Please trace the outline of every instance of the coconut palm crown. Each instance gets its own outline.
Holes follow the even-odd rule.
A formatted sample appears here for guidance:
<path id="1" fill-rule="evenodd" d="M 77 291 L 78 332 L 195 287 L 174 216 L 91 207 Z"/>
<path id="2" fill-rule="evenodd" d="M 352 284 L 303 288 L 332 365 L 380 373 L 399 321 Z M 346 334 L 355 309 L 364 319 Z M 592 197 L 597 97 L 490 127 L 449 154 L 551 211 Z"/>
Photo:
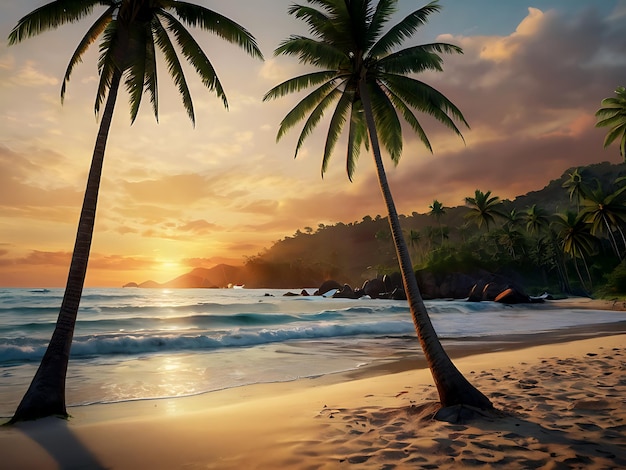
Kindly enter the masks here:
<path id="1" fill-rule="evenodd" d="M 352 179 L 361 147 L 372 150 L 380 188 L 388 213 L 388 218 L 410 310 L 420 343 L 438 391 L 441 405 L 449 410 L 465 405 L 486 409 L 493 408 L 490 400 L 468 382 L 453 364 L 438 339 L 422 299 L 384 168 L 380 147 L 382 143 L 395 165 L 399 161 L 403 148 L 401 118 L 406 122 L 428 149 L 433 149 L 415 113 L 417 111 L 431 115 L 461 136 L 455 120 L 467 125 L 462 113 L 441 93 L 414 76 L 422 72 L 443 70 L 440 53 L 462 53 L 461 48 L 450 44 L 436 43 L 409 47 L 396 51 L 430 16 L 441 9 L 436 0 L 416 10 L 391 27 L 387 26 L 396 10 L 397 0 L 307 0 L 305 5 L 293 4 L 287 12 L 308 24 L 311 37 L 292 35 L 279 44 L 274 54 L 296 56 L 301 63 L 317 69 L 281 83 L 266 93 L 264 100 L 279 98 L 291 93 L 313 88 L 282 120 L 277 135 L 278 140 L 299 122 L 304 121 L 296 147 L 296 154 L 327 111 L 334 107 L 330 119 L 322 160 L 321 173 L 325 174 L 329 160 L 347 122 L 348 124 L 346 168 L 348 178 Z"/>
<path id="2" fill-rule="evenodd" d="M 414 111 L 419 111 L 431 115 L 461 136 L 454 119 L 468 125 L 460 110 L 440 92 L 411 75 L 431 70 L 442 71 L 442 59 L 440 53 L 463 53 L 460 47 L 451 44 L 437 43 L 414 46 L 397 51 L 393 51 L 427 21 L 428 16 L 441 10 L 436 0 L 410 14 L 382 35 L 384 28 L 395 12 L 397 0 L 382 0 L 375 6 L 371 0 L 307 0 L 308 4 L 317 5 L 319 9 L 304 5 L 290 6 L 289 13 L 306 22 L 313 37 L 293 35 L 283 41 L 275 51 L 276 55 L 297 56 L 302 64 L 308 64 L 320 69 L 288 80 L 275 87 L 265 95 L 264 100 L 275 99 L 291 93 L 314 87 L 312 91 L 293 108 L 280 123 L 277 140 L 300 121 L 305 121 L 296 146 L 295 156 L 329 107 L 336 103 L 327 134 L 321 169 L 322 175 L 326 172 L 329 160 L 346 123 L 349 122 L 346 167 L 348 177 L 352 179 L 360 150 L 363 145 L 369 150 L 368 134 L 360 88 L 361 82 L 366 84 L 372 104 L 372 112 L 379 139 L 394 163 L 398 163 L 403 149 L 401 117 L 407 122 L 428 149 L 432 151 L 431 144 Z"/>
<path id="3" fill-rule="evenodd" d="M 81 39 L 68 64 L 61 89 L 61 100 L 65 97 L 67 84 L 74 69 L 90 46 L 100 37 L 98 68 L 100 78 L 95 103 L 95 112 L 99 112 L 110 88 L 115 69 L 124 73 L 124 83 L 129 95 L 131 121 L 136 118 L 144 91 L 149 95 L 154 114 L 158 121 L 157 48 L 163 55 L 170 75 L 179 91 L 186 111 L 191 121 L 195 124 L 195 115 L 190 92 L 176 47 L 200 77 L 204 85 L 218 96 L 227 108 L 228 104 L 223 87 L 211 62 L 185 25 L 204 29 L 231 43 L 236 44 L 253 57 L 263 58 L 254 38 L 246 29 L 220 14 L 195 4 L 173 0 L 57 0 L 40 7 L 22 18 L 11 32 L 8 39 L 10 45 L 18 43 L 25 39 L 66 24 L 79 21 L 93 13 L 95 7 L 100 6 L 106 7 Z"/>

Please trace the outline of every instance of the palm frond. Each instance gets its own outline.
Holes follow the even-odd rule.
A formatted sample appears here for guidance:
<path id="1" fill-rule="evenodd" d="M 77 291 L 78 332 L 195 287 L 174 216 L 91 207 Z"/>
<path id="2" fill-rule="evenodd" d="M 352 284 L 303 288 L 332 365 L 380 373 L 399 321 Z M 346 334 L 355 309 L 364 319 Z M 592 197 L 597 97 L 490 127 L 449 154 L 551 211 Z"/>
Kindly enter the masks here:
<path id="1" fill-rule="evenodd" d="M 294 92 L 298 92 L 302 90 L 336 78 L 337 72 L 333 70 L 327 71 L 315 72 L 290 79 L 280 84 L 273 88 L 264 95 L 263 101 L 267 101 L 271 99 L 275 99 Z"/>
<path id="2" fill-rule="evenodd" d="M 366 147 L 369 151 L 369 140 L 361 101 L 356 99 L 352 104 L 349 129 L 346 162 L 346 171 L 351 182 L 354 173 L 360 152 L 361 147 L 364 143 Z"/>
<path id="3" fill-rule="evenodd" d="M 397 0 L 380 0 L 377 5 L 372 17 L 367 35 L 366 51 L 370 49 L 379 37 L 385 25 L 396 10 Z"/>
<path id="4" fill-rule="evenodd" d="M 28 38 L 39 34 L 45 31 L 55 29 L 64 24 L 77 22 L 81 20 L 92 13 L 95 6 L 103 4 L 108 5 L 113 5 L 113 1 L 95 0 L 56 0 L 36 9 L 19 20 L 17 24 L 10 33 L 8 37 L 8 43 L 11 45 L 18 43 Z"/>
<path id="5" fill-rule="evenodd" d="M 193 104 L 191 96 L 183 70 L 175 49 L 165 29 L 157 17 L 152 23 L 155 42 L 163 54 L 168 68 L 168 71 L 181 96 L 184 107 L 191 121 L 195 126 L 195 117 Z"/>
<path id="6" fill-rule="evenodd" d="M 378 135 L 381 142 L 384 146 L 389 154 L 393 162 L 397 165 L 401 156 L 403 147 L 401 124 L 393 104 L 389 98 L 380 87 L 374 84 L 369 84 L 369 91 L 372 104 L 372 109 Z"/>
<path id="7" fill-rule="evenodd" d="M 343 92 L 338 102 L 330 121 L 325 145 L 322 163 L 321 172 L 322 178 L 327 169 L 328 163 L 333 152 L 335 146 L 342 132 L 349 111 L 353 100 L 353 93 Z M 351 179 L 351 174 L 348 175 Z"/>
<path id="8" fill-rule="evenodd" d="M 624 109 L 626 108 L 626 103 L 623 107 L 616 106 L 614 107 L 608 107 L 600 108 L 597 112 L 596 110 L 595 116 L 598 120 L 602 120 L 611 117 L 622 114 Z M 600 127 L 600 125 L 596 123 L 596 127 Z"/>
<path id="9" fill-rule="evenodd" d="M 596 123 L 596 127 L 617 127 L 626 125 L 626 111 L 623 113 L 615 113 L 611 116 L 604 119 L 600 120 Z"/>
<path id="10" fill-rule="evenodd" d="M 462 134 L 454 122 L 453 118 L 470 128 L 461 111 L 454 104 L 438 91 L 429 85 L 413 78 L 400 75 L 390 74 L 383 74 L 380 78 L 381 81 L 407 104 L 411 107 L 430 115 L 452 130 L 462 138 Z"/>
<path id="11" fill-rule="evenodd" d="M 145 31 L 150 26 L 134 22 L 128 26 L 127 30 L 129 37 L 129 45 L 127 48 L 127 54 L 125 58 L 129 65 L 125 72 L 125 84 L 129 97 L 131 124 L 135 122 L 143 95 L 146 70 L 146 53 L 147 43 L 151 38 L 150 31 Z"/>
<path id="12" fill-rule="evenodd" d="M 327 26 L 332 24 L 328 15 L 317 9 L 311 7 L 300 5 L 293 5 L 288 8 L 288 13 L 298 19 L 302 20 L 309 25 L 309 32 L 319 38 L 323 35 L 322 33 Z"/>
<path id="13" fill-rule="evenodd" d="M 70 79 L 71 74 L 75 66 L 80 62 L 82 62 L 82 56 L 93 42 L 100 36 L 110 21 L 115 7 L 110 7 L 95 21 L 80 41 L 69 62 L 65 73 L 61 89 L 61 102 L 63 103 L 66 90 L 66 86 Z"/>
<path id="14" fill-rule="evenodd" d="M 319 105 L 330 94 L 335 93 L 336 85 L 334 81 L 330 81 L 323 84 L 300 101 L 285 117 L 280 124 L 276 139 L 278 141 L 282 138 L 287 131 L 303 119 L 308 113 Z"/>
<path id="15" fill-rule="evenodd" d="M 118 67 L 114 60 L 117 46 L 117 36 L 116 32 L 118 27 L 118 20 L 112 20 L 107 25 L 101 36 L 99 48 L 100 54 L 98 62 L 98 69 L 100 78 L 97 90 L 95 103 L 94 107 L 96 115 L 99 115 L 100 108 L 104 101 L 110 88 L 112 78 L 114 71 Z"/>
<path id="16" fill-rule="evenodd" d="M 192 27 L 198 27 L 211 32 L 230 43 L 238 46 L 244 50 L 250 55 L 263 60 L 263 55 L 258 46 L 256 40 L 247 29 L 226 17 L 204 7 L 182 1 L 175 1 L 168 3 L 176 12 L 183 22 Z"/>
<path id="17" fill-rule="evenodd" d="M 370 56 L 375 57 L 381 57 L 385 55 L 395 47 L 400 45 L 409 37 L 421 26 L 425 24 L 429 15 L 433 13 L 438 12 L 441 7 L 436 0 L 411 13 L 406 17 L 394 26 L 373 45 L 369 52 Z"/>
<path id="18" fill-rule="evenodd" d="M 439 71 L 443 70 L 442 66 L 443 60 L 438 54 L 445 53 L 454 53 L 463 54 L 462 48 L 451 44 L 441 43 L 434 43 L 432 44 L 420 45 L 401 50 L 387 56 L 377 61 L 377 65 L 383 70 L 388 73 L 400 74 L 419 73 L 428 70 Z"/>
<path id="19" fill-rule="evenodd" d="M 209 90 L 214 91 L 219 98 L 221 98 L 225 108 L 228 109 L 228 103 L 225 93 L 214 68 L 210 61 L 196 41 L 188 31 L 177 19 L 167 12 L 162 11 L 158 14 L 167 21 L 165 28 L 173 33 L 180 48 L 182 53 L 187 60 L 194 68 L 200 77 L 202 82 Z"/>
<path id="20" fill-rule="evenodd" d="M 432 153 L 433 151 L 431 144 L 425 132 L 414 113 L 412 111 L 409 106 L 406 105 L 402 99 L 395 94 L 392 90 L 385 88 L 386 92 L 392 101 L 395 107 L 401 112 L 404 119 L 416 133 L 421 141 L 428 150 Z"/>
<path id="21" fill-rule="evenodd" d="M 616 126 L 607 133 L 604 140 L 604 147 L 608 146 L 612 143 L 619 137 L 626 132 L 626 121 L 620 125 Z"/>
<path id="22" fill-rule="evenodd" d="M 283 55 L 290 55 L 297 56 L 302 64 L 308 64 L 329 69 L 333 68 L 336 69 L 341 68 L 341 65 L 349 61 L 348 55 L 325 41 L 318 41 L 302 36 L 293 35 L 281 42 L 274 52 L 274 56 Z"/>
<path id="23" fill-rule="evenodd" d="M 313 110 L 305 123 L 298 139 L 294 155 L 295 159 L 305 140 L 322 118 L 327 107 L 331 105 L 335 100 L 341 96 L 341 92 L 335 88 L 328 93 L 324 97 Z"/>
<path id="24" fill-rule="evenodd" d="M 158 82 L 156 54 L 155 47 L 155 43 L 152 31 L 152 24 L 146 32 L 148 39 L 146 42 L 145 56 L 146 60 L 145 75 L 144 83 L 146 92 L 150 95 L 150 100 L 155 118 L 157 122 L 159 121 L 158 112 Z M 153 17 L 152 23 L 157 19 Z"/>

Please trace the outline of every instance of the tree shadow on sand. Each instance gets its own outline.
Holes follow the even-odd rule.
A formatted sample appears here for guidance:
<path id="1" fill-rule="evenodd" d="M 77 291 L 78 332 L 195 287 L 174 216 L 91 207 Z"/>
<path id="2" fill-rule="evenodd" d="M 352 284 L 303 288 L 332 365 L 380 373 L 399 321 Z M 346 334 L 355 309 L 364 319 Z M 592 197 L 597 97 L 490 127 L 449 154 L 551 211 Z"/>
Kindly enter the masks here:
<path id="1" fill-rule="evenodd" d="M 328 420 L 328 431 L 319 442 L 329 444 L 338 451 L 333 457 L 339 464 L 366 464 L 375 468 L 436 468 L 495 467 L 511 469 L 560 468 L 626 468 L 626 424 L 602 427 L 587 419 L 584 411 L 561 422 L 557 417 L 544 423 L 538 423 L 511 412 L 497 411 L 481 416 L 475 415 L 469 422 L 450 423 L 433 419 L 440 406 L 436 401 L 396 408 L 367 407 L 356 409 L 324 408 L 318 418 Z M 311 451 L 314 442 L 308 442 L 306 447 Z M 310 460 L 312 452 L 303 451 Z"/>
<path id="2" fill-rule="evenodd" d="M 34 421 L 24 422 L 11 426 L 11 428 L 22 433 L 35 442 L 49 454 L 56 462 L 61 469 L 80 468 L 94 470 L 104 470 L 105 468 L 84 444 L 78 438 L 72 431 L 67 420 L 54 417 Z"/>

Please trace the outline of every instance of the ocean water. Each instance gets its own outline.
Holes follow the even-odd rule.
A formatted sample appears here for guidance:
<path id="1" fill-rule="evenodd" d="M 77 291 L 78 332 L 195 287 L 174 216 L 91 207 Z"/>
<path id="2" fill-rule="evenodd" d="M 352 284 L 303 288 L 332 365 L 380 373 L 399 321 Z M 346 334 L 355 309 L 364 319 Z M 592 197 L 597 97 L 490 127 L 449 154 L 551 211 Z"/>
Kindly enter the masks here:
<path id="1" fill-rule="evenodd" d="M 362 299 L 357 300 L 316 297 L 284 297 L 285 290 L 247 289 L 88 289 L 84 291 L 75 332 L 67 382 L 67 400 L 69 406 L 191 395 L 256 383 L 285 381 L 349 370 L 398 358 L 421 355 L 407 304 L 403 301 Z M 10 417 L 33 377 L 54 328 L 63 294 L 63 289 L 0 289 L 0 417 Z M 544 304 L 509 306 L 489 302 L 431 301 L 426 303 L 436 331 L 444 343 L 467 338 L 483 339 L 505 334 L 530 334 L 581 325 L 610 323 L 626 320 L 624 312 L 556 309 Z"/>

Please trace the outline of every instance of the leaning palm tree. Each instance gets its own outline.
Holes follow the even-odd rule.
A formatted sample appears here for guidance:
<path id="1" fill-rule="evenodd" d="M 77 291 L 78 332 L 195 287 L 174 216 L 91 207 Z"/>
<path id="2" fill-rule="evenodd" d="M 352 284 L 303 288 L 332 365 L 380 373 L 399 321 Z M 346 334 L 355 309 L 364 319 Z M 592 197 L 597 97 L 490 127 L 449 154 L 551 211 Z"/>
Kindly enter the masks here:
<path id="1" fill-rule="evenodd" d="M 106 144 L 118 91 L 123 82 L 130 96 L 131 123 L 136 118 L 144 92 L 149 95 L 154 113 L 158 120 L 158 100 L 156 48 L 162 52 L 169 72 L 181 95 L 184 107 L 192 122 L 195 123 L 194 110 L 188 86 L 172 36 L 182 55 L 199 75 L 204 85 L 218 96 L 227 108 L 227 100 L 221 83 L 210 61 L 184 25 L 200 27 L 242 48 L 253 57 L 263 58 L 255 40 L 247 30 L 224 16 L 200 6 L 181 1 L 163 0 L 55 0 L 35 10 L 21 19 L 9 35 L 9 44 L 15 44 L 45 31 L 78 21 L 92 13 L 96 6 L 105 6 L 104 10 L 87 31 L 72 55 L 64 77 L 61 92 L 62 100 L 72 72 L 90 45 L 100 38 L 98 69 L 100 78 L 95 101 L 96 115 L 100 114 L 102 104 L 105 103 L 96 140 L 65 292 L 55 330 L 36 374 L 11 421 L 34 419 L 52 415 L 67 416 L 65 400 L 65 382 L 71 344 L 86 273 L 94 226 L 99 187 Z"/>
<path id="2" fill-rule="evenodd" d="M 503 218 L 505 217 L 504 213 L 500 210 L 501 201 L 498 196 L 491 196 L 491 191 L 483 192 L 477 189 L 474 197 L 466 197 L 465 200 L 466 205 L 470 208 L 470 211 L 464 216 L 469 220 L 473 221 L 479 229 L 482 228 L 483 224 L 485 225 L 487 232 L 489 232 L 490 224 L 495 224 L 496 218 Z"/>
<path id="3" fill-rule="evenodd" d="M 601 103 L 601 107 L 596 113 L 597 122 L 595 127 L 611 127 L 604 141 L 604 147 L 608 146 L 619 138 L 620 154 L 626 162 L 626 88 L 620 85 L 615 91 L 616 97 L 605 98 Z"/>
<path id="4" fill-rule="evenodd" d="M 357 159 L 362 146 L 369 150 L 371 144 L 380 187 L 387 209 L 391 231 L 415 327 L 444 407 L 465 404 L 481 408 L 492 408 L 491 402 L 465 379 L 451 361 L 438 339 L 421 297 L 383 164 L 380 145 L 384 146 L 395 165 L 399 161 L 403 147 L 400 114 L 430 151 L 431 145 L 413 110 L 425 112 L 461 135 L 453 119 L 466 123 L 462 113 L 441 93 L 413 76 L 423 71 L 442 71 L 440 53 L 462 53 L 461 49 L 451 44 L 437 43 L 409 47 L 398 51 L 393 51 L 426 22 L 429 15 L 441 10 L 436 0 L 411 13 L 394 26 L 387 27 L 397 4 L 397 0 L 381 0 L 376 4 L 371 0 L 306 0 L 307 5 L 294 4 L 288 9 L 289 13 L 306 22 L 313 37 L 293 35 L 283 41 L 275 51 L 276 55 L 297 56 L 301 63 L 320 69 L 288 80 L 276 86 L 265 95 L 264 100 L 279 98 L 291 93 L 314 87 L 286 116 L 280 124 L 277 139 L 282 138 L 289 129 L 304 119 L 304 124 L 296 146 L 296 154 L 328 108 L 335 106 L 330 119 L 321 169 L 323 175 L 342 131 L 348 122 L 346 175 L 352 179 Z"/>

